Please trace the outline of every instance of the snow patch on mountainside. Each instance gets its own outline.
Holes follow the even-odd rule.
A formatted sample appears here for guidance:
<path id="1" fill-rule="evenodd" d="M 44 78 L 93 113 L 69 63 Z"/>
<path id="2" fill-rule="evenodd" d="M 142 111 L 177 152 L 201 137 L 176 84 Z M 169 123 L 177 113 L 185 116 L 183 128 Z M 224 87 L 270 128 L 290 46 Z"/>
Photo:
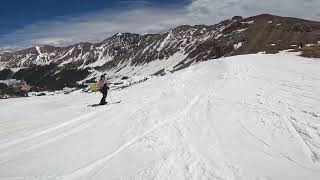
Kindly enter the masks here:
<path id="1" fill-rule="evenodd" d="M 37 46 L 34 48 L 36 48 L 38 55 L 34 63 L 34 64 L 39 65 L 41 66 L 50 64 L 52 60 L 50 60 L 49 55 L 46 53 L 42 53 L 41 51 L 41 47 Z M 25 62 L 28 59 L 24 59 Z M 22 63 L 21 64 L 22 66 Z"/>
<path id="2" fill-rule="evenodd" d="M 152 75 L 157 72 L 163 70 L 169 71 L 173 69 L 173 67 L 183 60 L 189 55 L 187 54 L 186 54 L 182 51 L 181 51 L 174 54 L 168 58 L 160 60 L 160 59 L 141 65 L 135 66 L 131 66 L 130 63 L 124 64 L 120 69 L 115 69 L 104 72 L 105 73 L 109 76 L 123 75 L 132 76 L 148 76 Z"/>
<path id="3" fill-rule="evenodd" d="M 172 35 L 172 31 L 170 31 L 167 36 L 161 43 L 158 49 L 157 50 L 157 51 L 161 51 L 164 47 L 169 39 L 170 39 Z"/>
<path id="4" fill-rule="evenodd" d="M 37 46 L 35 47 L 39 55 L 41 55 L 42 54 L 40 49 L 41 48 Z"/>
<path id="5" fill-rule="evenodd" d="M 66 57 L 71 55 L 75 48 L 74 46 L 73 48 L 72 48 L 64 55 L 57 60 L 64 59 Z M 61 66 L 62 66 L 62 65 L 61 64 Z"/>
<path id="6" fill-rule="evenodd" d="M 244 45 L 242 44 L 244 43 L 240 42 L 236 44 L 234 44 L 234 49 L 238 49 Z"/>
<path id="7" fill-rule="evenodd" d="M 95 67 L 104 65 L 104 64 L 113 60 L 113 56 L 111 56 L 107 55 L 107 56 L 102 57 L 97 60 L 97 61 L 86 66 L 83 67 Z"/>
<path id="8" fill-rule="evenodd" d="M 22 58 L 20 62 L 20 67 L 23 67 L 25 62 L 31 57 L 31 54 L 27 54 L 25 58 L 24 56 L 23 60 Z"/>
<path id="9" fill-rule="evenodd" d="M 142 66 L 138 66 L 134 68 L 133 72 L 129 72 L 137 75 L 151 75 L 161 70 L 165 70 L 169 71 L 173 69 L 173 67 L 186 58 L 188 54 L 184 54 L 184 52 L 178 52 L 166 59 L 160 60 L 156 60 L 146 64 Z"/>
<path id="10" fill-rule="evenodd" d="M 112 104 L 94 108 L 86 106 L 98 102 L 101 97 L 100 93 L 84 93 L 77 91 L 67 95 L 62 94 L 51 96 L 0 100 L 0 179 L 8 180 L 19 179 L 74 179 L 78 180 L 131 179 L 186 179 L 259 180 L 266 179 L 281 180 L 285 179 L 296 180 L 306 179 L 311 180 L 318 180 L 320 176 L 320 98 L 320 64 L 319 60 L 302 58 L 286 53 L 272 55 L 261 54 L 229 57 L 200 63 L 177 72 L 164 76 L 151 78 L 146 82 L 121 90 L 111 91 L 108 101 Z M 111 103 L 122 99 L 120 105 Z"/>

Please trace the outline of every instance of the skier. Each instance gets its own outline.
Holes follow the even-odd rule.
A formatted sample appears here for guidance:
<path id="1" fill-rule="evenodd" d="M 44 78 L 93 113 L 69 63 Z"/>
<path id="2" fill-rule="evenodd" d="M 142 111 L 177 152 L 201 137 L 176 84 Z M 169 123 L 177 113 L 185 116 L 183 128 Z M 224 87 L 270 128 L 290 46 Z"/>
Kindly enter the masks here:
<path id="1" fill-rule="evenodd" d="M 304 48 L 303 47 L 303 43 L 301 41 L 300 45 L 300 49 Z"/>
<path id="2" fill-rule="evenodd" d="M 109 82 L 105 79 L 105 75 L 101 75 L 99 82 L 97 84 L 97 90 L 98 90 L 102 93 L 103 97 L 102 97 L 100 102 L 99 105 L 104 105 L 108 102 L 106 102 L 106 98 L 108 93 L 109 86 Z"/>

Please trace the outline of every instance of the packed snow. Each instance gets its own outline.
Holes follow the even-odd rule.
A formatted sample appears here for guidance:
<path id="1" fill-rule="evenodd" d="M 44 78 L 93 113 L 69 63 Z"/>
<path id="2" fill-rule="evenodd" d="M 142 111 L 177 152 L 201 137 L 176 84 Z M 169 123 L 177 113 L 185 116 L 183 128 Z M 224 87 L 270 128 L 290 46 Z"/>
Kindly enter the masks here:
<path id="1" fill-rule="evenodd" d="M 78 91 L 66 95 L 62 94 L 51 96 L 8 99 L 0 101 L 0 180 L 31 179 L 95 180 L 116 179 L 153 179 L 157 180 L 172 179 L 184 179 L 197 180 L 201 179 L 244 180 L 285 180 L 299 180 L 303 179 L 318 180 L 320 175 L 320 61 L 316 59 L 308 59 L 285 53 L 273 55 L 262 54 L 237 56 L 203 62 L 175 73 L 153 78 L 125 89 L 112 91 L 108 97 L 109 105 L 92 108 L 87 106 L 98 102 L 101 96 L 99 93 L 85 93 Z M 112 103 L 122 99 L 120 104 Z"/>

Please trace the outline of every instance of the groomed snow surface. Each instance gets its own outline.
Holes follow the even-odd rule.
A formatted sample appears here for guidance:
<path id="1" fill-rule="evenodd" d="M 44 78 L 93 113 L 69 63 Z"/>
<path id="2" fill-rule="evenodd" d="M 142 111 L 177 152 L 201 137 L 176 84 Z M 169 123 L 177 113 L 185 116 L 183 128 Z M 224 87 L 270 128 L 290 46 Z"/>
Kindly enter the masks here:
<path id="1" fill-rule="evenodd" d="M 119 104 L 113 104 L 93 108 L 86 105 L 98 103 L 101 95 L 97 93 L 86 94 L 79 91 L 67 95 L 61 94 L 53 96 L 0 100 L 0 180 L 46 180 L 50 179 L 101 180 L 113 179 L 148 180 L 213 179 L 226 180 L 320 180 L 320 61 L 286 54 L 266 55 L 252 55 L 238 56 L 205 62 L 166 76 L 153 78 L 143 83 L 122 90 L 110 92 L 112 100 L 108 97 L 109 102 L 123 101 Z"/>

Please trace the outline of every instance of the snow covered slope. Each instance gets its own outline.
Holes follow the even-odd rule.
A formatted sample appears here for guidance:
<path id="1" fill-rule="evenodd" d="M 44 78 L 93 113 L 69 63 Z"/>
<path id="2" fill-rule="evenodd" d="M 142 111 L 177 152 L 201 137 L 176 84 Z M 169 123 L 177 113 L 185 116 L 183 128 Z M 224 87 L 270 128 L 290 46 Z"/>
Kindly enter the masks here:
<path id="1" fill-rule="evenodd" d="M 286 54 L 254 55 L 237 56 L 204 62 L 169 75 L 153 78 L 143 83 L 121 90 L 111 92 L 112 102 L 121 99 L 121 103 L 93 108 L 86 105 L 98 102 L 101 94 L 87 94 L 79 92 L 63 95 L 2 100 L 0 106 L 0 179 L 6 180 L 15 179 L 64 179 L 89 180 L 122 179 L 154 179 L 158 180 L 169 179 L 216 179 L 233 180 L 264 179 L 317 180 L 320 176 L 320 61 Z"/>

